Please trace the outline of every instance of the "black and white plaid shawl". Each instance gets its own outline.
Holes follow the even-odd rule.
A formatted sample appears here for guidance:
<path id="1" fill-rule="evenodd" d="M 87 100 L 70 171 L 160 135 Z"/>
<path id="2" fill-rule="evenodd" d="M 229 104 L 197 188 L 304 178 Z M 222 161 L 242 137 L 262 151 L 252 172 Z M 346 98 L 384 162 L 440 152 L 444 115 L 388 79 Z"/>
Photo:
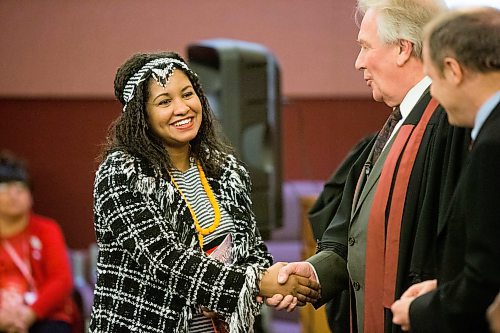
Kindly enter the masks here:
<path id="1" fill-rule="evenodd" d="M 233 241 L 232 255 L 236 262 L 232 265 L 225 265 L 208 257 L 200 251 L 192 218 L 186 204 L 172 183 L 161 177 L 159 172 L 141 160 L 123 152 L 114 152 L 108 156 L 97 171 L 94 187 L 94 207 L 96 236 L 99 247 L 98 275 L 89 332 L 186 332 L 193 306 L 201 305 L 221 314 L 230 325 L 231 332 L 250 332 L 254 316 L 261 310 L 255 300 L 258 280 L 262 271 L 271 264 L 272 260 L 259 234 L 251 208 L 250 191 L 250 180 L 247 172 L 232 155 L 226 156 L 222 176 L 218 179 L 207 178 L 218 201 L 234 220 L 235 230 L 232 235 Z"/>

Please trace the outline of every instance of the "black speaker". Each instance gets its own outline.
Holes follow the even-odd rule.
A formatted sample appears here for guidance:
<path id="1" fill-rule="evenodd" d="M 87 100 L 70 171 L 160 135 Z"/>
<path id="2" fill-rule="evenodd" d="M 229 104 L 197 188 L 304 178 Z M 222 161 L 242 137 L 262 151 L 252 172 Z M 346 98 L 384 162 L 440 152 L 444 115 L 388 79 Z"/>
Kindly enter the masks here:
<path id="1" fill-rule="evenodd" d="M 270 231 L 282 225 L 282 197 L 281 188 L 282 184 L 281 151 L 281 107 L 280 70 L 276 58 L 262 45 L 243 41 L 224 39 L 210 39 L 188 45 L 187 52 L 190 66 L 198 75 L 210 104 L 226 135 L 237 150 L 242 161 L 246 164 L 253 184 L 252 199 L 259 229 L 265 239 L 270 239 Z"/>

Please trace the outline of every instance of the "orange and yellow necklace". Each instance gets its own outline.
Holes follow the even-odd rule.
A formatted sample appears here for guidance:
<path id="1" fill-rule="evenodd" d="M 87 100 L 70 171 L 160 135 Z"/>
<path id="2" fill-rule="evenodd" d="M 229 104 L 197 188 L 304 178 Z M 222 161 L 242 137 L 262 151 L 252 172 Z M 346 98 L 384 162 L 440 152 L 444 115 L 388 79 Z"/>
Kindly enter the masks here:
<path id="1" fill-rule="evenodd" d="M 203 249 L 203 237 L 215 231 L 215 229 L 219 226 L 221 219 L 220 209 L 210 185 L 209 185 L 202 167 L 199 161 L 197 159 L 196 164 L 198 169 L 201 182 L 204 190 L 214 211 L 214 222 L 210 226 L 206 228 L 202 228 L 192 207 L 176 182 L 172 174 L 169 172 L 170 177 L 173 183 L 181 195 L 187 206 L 193 219 L 197 233 L 198 233 L 198 238 L 201 249 Z"/>

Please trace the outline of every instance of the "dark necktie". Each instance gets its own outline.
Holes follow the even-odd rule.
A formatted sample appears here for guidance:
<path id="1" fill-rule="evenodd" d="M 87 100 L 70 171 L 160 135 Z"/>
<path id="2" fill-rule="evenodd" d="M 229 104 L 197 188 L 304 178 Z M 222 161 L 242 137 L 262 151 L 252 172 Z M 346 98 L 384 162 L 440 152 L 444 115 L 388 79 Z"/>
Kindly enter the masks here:
<path id="1" fill-rule="evenodd" d="M 471 140 L 468 147 L 468 150 L 471 151 L 473 147 L 474 143 L 475 140 L 471 138 Z"/>
<path id="2" fill-rule="evenodd" d="M 381 153 L 390 136 L 393 131 L 395 126 L 402 118 L 399 106 L 395 107 L 393 111 L 387 120 L 382 129 L 379 133 L 375 142 L 373 150 L 372 160 L 372 164 L 375 164 Z"/>

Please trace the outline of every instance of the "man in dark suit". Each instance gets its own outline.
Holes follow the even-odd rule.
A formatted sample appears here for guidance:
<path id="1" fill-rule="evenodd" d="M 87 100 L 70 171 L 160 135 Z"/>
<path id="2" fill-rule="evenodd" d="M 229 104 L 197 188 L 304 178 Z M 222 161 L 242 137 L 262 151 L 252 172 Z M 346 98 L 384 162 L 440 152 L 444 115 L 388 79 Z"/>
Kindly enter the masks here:
<path id="1" fill-rule="evenodd" d="M 477 8 L 449 13 L 432 22 L 426 29 L 424 48 L 425 71 L 433 80 L 431 93 L 445 108 L 451 124 L 472 128 L 470 154 L 460 177 L 446 219 L 438 225 L 438 271 L 437 280 L 426 281 L 411 287 L 392 306 L 395 323 L 401 325 L 403 329 L 415 332 L 488 332 L 486 310 L 500 290 L 500 203 L 498 195 L 500 187 L 500 10 L 492 8 Z"/>

